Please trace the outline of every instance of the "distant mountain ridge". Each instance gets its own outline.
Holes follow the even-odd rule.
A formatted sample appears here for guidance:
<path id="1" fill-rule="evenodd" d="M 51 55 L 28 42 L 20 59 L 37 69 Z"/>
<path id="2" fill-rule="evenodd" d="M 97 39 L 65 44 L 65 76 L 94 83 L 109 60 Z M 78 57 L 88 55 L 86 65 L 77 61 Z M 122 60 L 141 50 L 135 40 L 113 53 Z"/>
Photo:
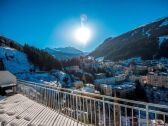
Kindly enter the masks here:
<path id="1" fill-rule="evenodd" d="M 86 52 L 82 52 L 82 51 L 77 49 L 73 47 L 66 47 L 62 48 L 46 48 L 43 50 L 47 52 L 56 58 L 59 59 L 69 59 L 77 57 L 86 55 L 87 53 Z"/>
<path id="2" fill-rule="evenodd" d="M 112 38 L 108 38 L 92 52 L 91 51 L 90 55 L 95 57 L 97 58 L 100 57 L 104 57 L 105 59 L 116 60 L 120 60 L 129 58 L 134 57 L 141 57 L 144 59 L 149 59 L 163 57 L 168 57 L 168 17 L 167 17 L 155 21 L 145 25 L 143 25 L 131 31 L 125 33 L 116 37 Z"/>
<path id="3" fill-rule="evenodd" d="M 60 51 L 66 53 L 76 54 L 80 54 L 83 53 L 83 52 L 73 47 L 66 47 L 62 48 L 54 48 L 55 50 Z"/>

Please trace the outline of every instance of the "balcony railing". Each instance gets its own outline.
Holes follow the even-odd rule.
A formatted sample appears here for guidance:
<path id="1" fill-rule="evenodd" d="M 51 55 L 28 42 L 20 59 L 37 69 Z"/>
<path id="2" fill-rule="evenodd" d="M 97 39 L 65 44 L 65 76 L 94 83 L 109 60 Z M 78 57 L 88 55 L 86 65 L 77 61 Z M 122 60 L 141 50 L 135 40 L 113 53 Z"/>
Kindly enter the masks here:
<path id="1" fill-rule="evenodd" d="M 155 104 L 136 101 L 107 96 L 97 94 L 87 93 L 75 90 L 67 89 L 51 86 L 47 86 L 42 84 L 23 81 L 19 80 L 17 83 L 17 92 L 24 95 L 33 100 L 46 106 L 75 120 L 79 123 L 87 125 L 104 126 L 155 126 L 159 125 L 159 126 L 163 125 L 164 126 L 168 125 L 168 106 L 164 105 Z"/>

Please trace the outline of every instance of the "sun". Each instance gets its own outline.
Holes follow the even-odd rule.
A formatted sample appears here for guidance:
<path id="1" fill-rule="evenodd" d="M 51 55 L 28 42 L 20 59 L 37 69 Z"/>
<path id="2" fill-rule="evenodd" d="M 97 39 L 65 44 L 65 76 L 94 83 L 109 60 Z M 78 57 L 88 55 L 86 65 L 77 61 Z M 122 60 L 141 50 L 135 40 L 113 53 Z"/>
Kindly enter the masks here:
<path id="1" fill-rule="evenodd" d="M 84 27 L 81 27 L 77 29 L 76 28 L 75 34 L 75 38 L 77 41 L 78 42 L 81 44 L 85 44 L 84 45 L 88 43 L 90 39 L 91 35 L 91 32 L 89 28 L 82 26 Z"/>

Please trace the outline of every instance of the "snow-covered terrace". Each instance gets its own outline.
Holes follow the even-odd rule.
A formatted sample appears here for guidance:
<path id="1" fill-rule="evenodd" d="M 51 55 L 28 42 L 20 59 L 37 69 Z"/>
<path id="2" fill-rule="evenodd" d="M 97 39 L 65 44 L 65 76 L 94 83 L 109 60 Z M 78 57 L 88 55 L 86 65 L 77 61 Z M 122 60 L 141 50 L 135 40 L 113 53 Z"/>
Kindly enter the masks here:
<path id="1" fill-rule="evenodd" d="M 83 124 L 79 124 L 74 120 L 58 112 L 54 111 L 49 108 L 34 101 L 20 94 L 18 94 L 8 97 L 3 97 L 0 101 L 0 125 L 6 124 L 4 125 L 7 126 L 78 126 L 76 125 L 80 126 Z"/>
<path id="2" fill-rule="evenodd" d="M 7 126 L 68 126 L 83 125 L 92 126 L 130 126 L 134 125 L 139 126 L 168 126 L 168 105 L 163 105 L 148 103 L 130 100 L 113 97 L 90 93 L 86 92 L 74 91 L 79 93 L 72 93 L 72 91 L 68 89 L 60 88 L 51 86 L 41 85 L 43 84 L 21 81 L 17 81 L 17 94 L 9 97 L 0 99 L 0 123 L 6 123 Z"/>

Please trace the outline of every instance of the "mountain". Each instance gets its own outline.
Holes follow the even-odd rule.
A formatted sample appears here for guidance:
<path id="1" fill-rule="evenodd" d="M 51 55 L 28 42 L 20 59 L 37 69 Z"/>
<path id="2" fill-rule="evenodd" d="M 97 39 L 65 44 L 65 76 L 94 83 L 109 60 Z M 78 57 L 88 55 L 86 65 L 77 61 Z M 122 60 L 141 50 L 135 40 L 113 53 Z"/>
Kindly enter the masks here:
<path id="1" fill-rule="evenodd" d="M 14 73 L 29 72 L 36 70 L 47 71 L 49 71 L 55 69 L 61 69 L 61 64 L 58 60 L 48 53 L 42 50 L 32 46 L 30 46 L 26 44 L 23 46 L 16 42 L 12 40 L 2 36 L 0 36 L 0 64 L 4 66 L 0 66 L 1 67 L 6 69 Z M 34 66 L 34 70 L 33 68 L 29 66 Z"/>
<path id="2" fill-rule="evenodd" d="M 23 46 L 20 44 L 10 39 L 3 36 L 0 36 L 0 46 L 4 46 L 13 48 L 17 50 L 22 51 L 23 50 Z"/>
<path id="3" fill-rule="evenodd" d="M 86 52 L 83 52 L 73 47 L 66 47 L 64 48 L 52 48 L 54 49 L 50 48 L 45 48 L 44 51 L 45 51 L 52 55 L 53 56 L 58 59 L 69 59 L 81 56 L 83 56 L 87 54 Z"/>
<path id="4" fill-rule="evenodd" d="M 76 54 L 80 54 L 83 53 L 83 52 L 73 47 L 67 47 L 63 48 L 54 48 L 55 50 L 60 51 L 66 53 Z"/>
<path id="5" fill-rule="evenodd" d="M 168 57 L 168 17 L 164 18 L 163 18 L 150 23 L 139 27 L 134 29 L 134 30 L 128 32 L 114 38 L 111 37 L 107 39 L 92 52 L 88 55 L 94 56 L 96 58 L 100 57 L 104 57 L 105 59 L 116 60 L 121 60 L 130 58 L 135 57 L 140 57 L 143 59 L 148 59 L 164 57 Z"/>

